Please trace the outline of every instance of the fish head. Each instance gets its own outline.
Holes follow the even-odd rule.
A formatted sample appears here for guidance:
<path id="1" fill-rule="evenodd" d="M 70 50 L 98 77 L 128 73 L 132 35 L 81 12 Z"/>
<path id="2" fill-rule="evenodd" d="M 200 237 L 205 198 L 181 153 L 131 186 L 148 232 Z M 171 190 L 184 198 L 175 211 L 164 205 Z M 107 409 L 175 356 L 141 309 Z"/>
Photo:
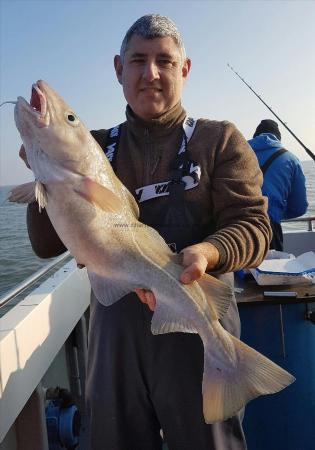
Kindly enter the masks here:
<path id="1" fill-rule="evenodd" d="M 23 141 L 26 151 L 28 160 L 32 169 L 36 164 L 34 160 L 40 156 L 43 156 L 48 160 L 54 161 L 55 165 L 60 164 L 70 169 L 77 166 L 88 154 L 91 135 L 70 106 L 43 80 L 38 80 L 32 87 L 32 92 L 30 104 L 22 97 L 18 97 L 15 109 L 15 122 Z"/>

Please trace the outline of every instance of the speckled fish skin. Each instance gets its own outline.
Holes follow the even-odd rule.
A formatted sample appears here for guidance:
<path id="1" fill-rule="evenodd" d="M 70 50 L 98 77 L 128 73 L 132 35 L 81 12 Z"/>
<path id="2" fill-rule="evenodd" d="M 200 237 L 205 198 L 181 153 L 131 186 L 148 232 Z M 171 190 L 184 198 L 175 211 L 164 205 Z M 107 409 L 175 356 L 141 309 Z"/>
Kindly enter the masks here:
<path id="1" fill-rule="evenodd" d="M 182 271 L 179 256 L 172 253 L 165 242 L 157 232 L 138 221 L 138 207 L 133 197 L 115 175 L 107 158 L 88 130 L 62 98 L 43 81 L 38 81 L 33 87 L 31 105 L 19 96 L 15 109 L 15 120 L 26 150 L 27 158 L 37 182 L 38 200 L 46 209 L 51 221 L 59 236 L 79 264 L 86 266 L 94 293 L 100 302 L 109 306 L 135 288 L 146 288 L 152 290 L 157 300 L 156 308 L 152 320 L 152 330 L 154 334 L 173 332 L 185 332 L 198 333 L 204 345 L 203 409 L 205 421 L 209 423 L 224 420 L 234 415 L 250 400 L 260 395 L 279 391 L 292 382 L 294 378 L 278 366 L 228 333 L 220 324 L 219 320 L 228 309 L 232 296 L 231 288 L 207 274 L 200 282 L 184 285 L 178 281 Z M 11 201 L 29 201 L 30 195 L 22 186 L 19 191 L 12 191 Z"/>

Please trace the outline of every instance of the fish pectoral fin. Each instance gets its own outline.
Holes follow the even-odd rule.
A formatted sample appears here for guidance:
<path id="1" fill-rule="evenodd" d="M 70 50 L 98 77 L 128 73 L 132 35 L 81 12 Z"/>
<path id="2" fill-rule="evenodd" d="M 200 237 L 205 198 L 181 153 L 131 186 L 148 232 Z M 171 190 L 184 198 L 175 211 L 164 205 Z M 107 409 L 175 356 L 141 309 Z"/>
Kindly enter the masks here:
<path id="1" fill-rule="evenodd" d="M 83 177 L 79 184 L 75 187 L 74 191 L 84 198 L 84 199 L 105 211 L 109 212 L 118 213 L 123 209 L 123 205 L 120 199 L 116 194 L 106 187 L 94 181 L 88 177 Z"/>
<path id="2" fill-rule="evenodd" d="M 251 400 L 261 395 L 272 394 L 280 391 L 293 382 L 296 379 L 286 371 L 258 352 L 226 332 L 227 338 L 234 347 L 235 353 L 234 361 L 236 365 L 229 364 L 227 358 L 226 362 L 219 361 L 217 362 L 210 356 L 212 352 L 208 344 L 204 341 L 205 354 L 204 355 L 204 371 L 202 387 L 203 399 L 203 412 L 206 423 L 210 424 L 219 421 L 223 421 L 233 416 Z"/>
<path id="3" fill-rule="evenodd" d="M 184 319 L 179 318 L 171 308 L 163 302 L 159 302 L 159 299 L 157 298 L 155 311 L 152 318 L 151 327 L 152 334 L 156 335 L 174 332 L 197 333 L 197 331 L 194 327 L 192 323 Z"/>
<path id="4" fill-rule="evenodd" d="M 15 187 L 9 192 L 8 199 L 9 202 L 24 203 L 32 203 L 36 201 L 35 194 L 35 181 L 27 183 Z"/>
<path id="5" fill-rule="evenodd" d="M 126 196 L 132 212 L 137 220 L 139 219 L 140 214 L 138 205 L 135 199 L 128 189 L 124 186 L 124 190 L 126 194 Z"/>
<path id="6" fill-rule="evenodd" d="M 214 309 L 219 319 L 223 317 L 227 311 L 233 298 L 233 292 L 230 286 L 214 277 L 206 273 L 198 282 L 199 285 L 202 289 L 208 302 L 209 302 Z"/>
<path id="7" fill-rule="evenodd" d="M 10 193 L 8 199 L 10 202 L 25 203 L 32 203 L 37 201 L 39 205 L 39 210 L 40 210 L 46 207 L 48 199 L 47 200 L 47 195 L 45 187 L 40 181 L 36 180 L 36 181 L 31 182 L 20 185 L 14 188 Z"/>
<path id="8" fill-rule="evenodd" d="M 88 270 L 88 274 L 92 289 L 95 295 L 99 302 L 106 306 L 110 306 L 135 289 L 136 286 L 132 286 L 129 282 L 125 282 L 120 280 L 116 280 L 114 281 L 110 278 L 106 278 Z"/>

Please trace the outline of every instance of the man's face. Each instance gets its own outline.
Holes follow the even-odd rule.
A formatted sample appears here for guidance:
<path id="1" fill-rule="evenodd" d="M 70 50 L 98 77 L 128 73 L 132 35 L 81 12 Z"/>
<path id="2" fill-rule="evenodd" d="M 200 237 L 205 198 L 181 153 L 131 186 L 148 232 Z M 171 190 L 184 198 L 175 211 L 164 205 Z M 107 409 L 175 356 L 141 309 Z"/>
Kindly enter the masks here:
<path id="1" fill-rule="evenodd" d="M 122 84 L 125 97 L 132 110 L 141 118 L 147 120 L 156 118 L 173 107 L 180 101 L 183 84 L 189 72 L 191 63 L 189 59 L 182 61 L 180 51 L 172 38 L 168 37 L 149 39 L 145 39 L 137 35 L 133 35 L 129 42 L 124 58 L 123 63 L 118 55 L 115 58 L 115 68 L 118 81 Z"/>

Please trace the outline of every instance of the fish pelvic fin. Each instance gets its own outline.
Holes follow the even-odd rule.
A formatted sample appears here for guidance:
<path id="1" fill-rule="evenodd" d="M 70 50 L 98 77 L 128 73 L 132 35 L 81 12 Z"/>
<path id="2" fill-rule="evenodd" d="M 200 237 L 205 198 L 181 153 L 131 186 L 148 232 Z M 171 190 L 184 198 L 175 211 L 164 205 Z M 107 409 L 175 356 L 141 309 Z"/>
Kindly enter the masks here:
<path id="1" fill-rule="evenodd" d="M 211 424 L 219 421 L 223 421 L 233 416 L 247 404 L 251 400 L 261 395 L 272 394 L 280 391 L 296 380 L 293 376 L 276 364 L 258 352 L 231 335 L 229 335 L 235 348 L 237 363 L 233 371 L 230 367 L 227 371 L 217 363 L 217 367 L 213 365 L 213 359 L 210 360 L 207 356 L 207 349 L 205 346 L 205 355 L 204 374 L 202 387 L 203 397 L 203 412 L 206 423 Z"/>
<path id="2" fill-rule="evenodd" d="M 40 213 L 42 209 L 43 209 L 47 206 L 48 200 L 46 189 L 44 185 L 44 184 L 37 180 L 36 179 L 35 186 L 35 196 L 37 203 L 38 201 L 39 209 Z"/>
<path id="3" fill-rule="evenodd" d="M 206 299 L 210 306 L 211 310 L 215 309 L 216 317 L 212 319 L 220 319 L 224 316 L 228 309 L 232 300 L 234 295 L 233 291 L 230 286 L 214 277 L 206 273 L 205 273 L 201 279 L 197 281 L 199 285 L 203 291 Z"/>
<path id="4" fill-rule="evenodd" d="M 21 203 L 32 203 L 36 201 L 35 194 L 35 181 L 27 183 L 17 186 L 10 191 L 8 197 L 8 201 L 12 202 Z"/>
<path id="5" fill-rule="evenodd" d="M 82 179 L 74 189 L 74 191 L 86 200 L 91 203 L 98 207 L 107 212 L 118 213 L 123 209 L 123 205 L 119 197 L 113 192 L 111 190 L 88 177 L 83 177 Z"/>

